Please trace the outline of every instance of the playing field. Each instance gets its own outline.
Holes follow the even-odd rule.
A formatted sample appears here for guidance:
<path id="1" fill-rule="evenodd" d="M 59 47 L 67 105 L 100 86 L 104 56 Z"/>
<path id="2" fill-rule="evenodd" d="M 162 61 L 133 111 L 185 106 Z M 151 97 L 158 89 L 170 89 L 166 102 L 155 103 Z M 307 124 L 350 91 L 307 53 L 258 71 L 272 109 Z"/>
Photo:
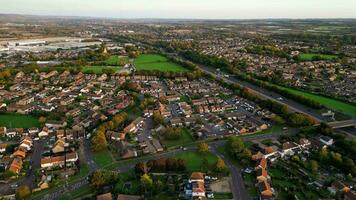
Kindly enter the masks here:
<path id="1" fill-rule="evenodd" d="M 205 155 L 202 155 L 196 152 L 186 152 L 179 154 L 173 158 L 179 159 L 178 158 L 185 160 L 186 160 L 187 164 L 187 171 L 193 172 L 194 171 L 200 171 L 202 167 L 204 157 L 205 158 L 206 158 L 208 162 L 208 166 L 204 166 L 208 168 L 208 169 L 212 169 L 218 158 L 214 154 L 210 153 L 210 152 Z"/>
<path id="2" fill-rule="evenodd" d="M 106 60 L 106 64 L 109 65 L 115 66 L 118 65 L 122 66 L 128 63 L 129 60 L 128 57 L 121 57 L 113 55 L 111 56 Z M 123 63 L 119 63 L 119 59 L 122 59 L 123 61 Z"/>
<path id="3" fill-rule="evenodd" d="M 28 115 L 24 115 L 9 113 L 5 113 L 7 114 L 0 114 L 0 126 L 4 126 L 8 128 L 26 128 L 39 127 L 40 125 L 38 119 L 34 117 Z"/>
<path id="4" fill-rule="evenodd" d="M 314 59 L 313 58 L 313 57 L 320 56 L 322 60 L 332 60 L 338 58 L 338 56 L 334 55 L 320 54 L 304 53 L 303 53 L 299 55 L 301 60 L 309 61 Z"/>
<path id="5" fill-rule="evenodd" d="M 86 66 L 82 67 L 82 69 L 83 74 L 84 73 L 88 73 L 92 72 L 96 74 L 100 74 L 104 73 L 103 70 L 104 69 L 113 70 L 115 72 L 119 71 L 121 68 L 122 67 L 106 66 Z"/>
<path id="6" fill-rule="evenodd" d="M 166 57 L 156 54 L 142 54 L 136 58 L 134 62 L 137 69 L 140 70 L 156 70 L 165 72 L 169 71 L 176 72 L 181 72 L 188 71 L 187 69 L 180 65 L 172 62 L 167 59 Z"/>
<path id="7" fill-rule="evenodd" d="M 337 100 L 330 98 L 302 91 L 289 88 L 281 87 L 282 88 L 290 92 L 295 94 L 304 96 L 318 102 L 326 107 L 330 108 L 331 109 L 337 110 L 345 114 L 353 116 L 356 116 L 356 106 Z"/>

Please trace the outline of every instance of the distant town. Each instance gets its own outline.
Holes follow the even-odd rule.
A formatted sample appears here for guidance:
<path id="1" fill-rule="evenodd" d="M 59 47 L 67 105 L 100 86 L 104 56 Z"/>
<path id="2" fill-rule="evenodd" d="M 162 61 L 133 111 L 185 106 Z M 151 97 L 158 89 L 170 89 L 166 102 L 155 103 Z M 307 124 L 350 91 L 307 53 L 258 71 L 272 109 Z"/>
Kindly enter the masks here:
<path id="1" fill-rule="evenodd" d="M 356 20 L 233 20 L 227 21 L 179 20 L 133 20 L 70 18 L 35 16 L 0 15 L 0 199 L 39 199 L 43 200 L 68 199 L 126 200 L 221 199 L 307 200 L 330 199 L 352 200 L 356 199 L 356 37 Z"/>

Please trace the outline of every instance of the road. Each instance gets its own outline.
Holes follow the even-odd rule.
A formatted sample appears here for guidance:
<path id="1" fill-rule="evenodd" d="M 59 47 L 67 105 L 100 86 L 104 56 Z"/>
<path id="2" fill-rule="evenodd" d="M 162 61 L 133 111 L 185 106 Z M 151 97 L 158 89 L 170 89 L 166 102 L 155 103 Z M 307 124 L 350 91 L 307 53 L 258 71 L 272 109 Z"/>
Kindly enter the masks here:
<path id="1" fill-rule="evenodd" d="M 217 148 L 221 145 L 214 144 L 210 144 L 210 151 L 224 160 L 225 163 L 231 174 L 232 182 L 232 186 L 231 191 L 232 189 L 233 196 L 235 200 L 246 200 L 250 199 L 247 194 L 246 189 L 244 185 L 244 182 L 242 178 L 241 169 L 240 169 L 237 167 L 229 160 L 223 155 L 217 151 Z"/>
<path id="2" fill-rule="evenodd" d="M 64 194 L 72 192 L 81 187 L 89 186 L 89 182 L 87 180 L 88 175 L 78 180 L 65 186 L 65 185 L 57 188 L 52 191 L 48 194 L 34 199 L 48 200 L 52 200 L 57 199 Z M 128 165 L 117 167 L 114 171 L 122 173 L 126 172 L 134 168 L 135 164 L 142 162 L 148 161 L 154 159 L 158 159 L 174 157 L 176 155 L 185 152 L 194 151 L 198 147 L 194 146 L 189 148 L 185 151 L 181 149 L 176 149 L 168 151 L 153 155 L 153 158 L 149 157 L 145 159 L 138 159 L 134 161 Z M 246 194 L 244 186 L 242 184 L 242 178 L 240 172 L 237 168 L 232 165 L 228 165 L 231 167 L 232 173 L 235 178 L 233 178 L 233 186 L 237 186 L 238 190 L 234 187 L 236 193 L 236 197 L 234 194 L 234 199 L 241 200 L 239 197 L 242 195 L 243 196 Z M 242 138 L 245 141 L 249 141 L 263 139 L 272 139 L 276 138 L 280 135 L 286 133 L 282 132 L 277 133 L 272 133 L 256 135 L 246 136 Z M 218 141 L 214 141 L 209 143 L 209 145 L 218 146 L 226 144 L 226 140 L 220 140 Z M 291 130 L 292 134 L 295 132 Z M 231 164 L 229 161 L 224 161 L 227 163 L 229 162 Z"/>

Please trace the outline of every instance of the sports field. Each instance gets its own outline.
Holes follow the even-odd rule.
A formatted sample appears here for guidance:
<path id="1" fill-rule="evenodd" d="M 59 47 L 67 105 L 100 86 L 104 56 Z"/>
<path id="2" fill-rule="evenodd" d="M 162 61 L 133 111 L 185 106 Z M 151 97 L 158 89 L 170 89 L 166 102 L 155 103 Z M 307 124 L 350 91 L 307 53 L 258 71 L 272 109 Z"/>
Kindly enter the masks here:
<path id="1" fill-rule="evenodd" d="M 115 72 L 119 71 L 121 68 L 122 67 L 106 66 L 84 66 L 81 71 L 84 73 L 87 73 L 92 72 L 96 74 L 100 74 L 104 73 L 103 70 L 103 68 L 105 72 L 105 69 L 112 70 Z"/>
<path id="2" fill-rule="evenodd" d="M 214 154 L 210 153 L 210 152 L 205 155 L 202 155 L 196 152 L 185 152 L 180 154 L 179 154 L 174 157 L 176 159 L 180 159 L 178 158 L 185 160 L 187 163 L 187 171 L 191 172 L 196 171 L 201 171 L 202 169 L 203 162 L 204 158 L 206 158 L 208 162 L 208 166 L 204 166 L 205 167 L 208 169 L 212 169 L 218 158 Z"/>
<path id="3" fill-rule="evenodd" d="M 330 108 L 331 109 L 337 110 L 345 114 L 353 116 L 356 116 L 356 106 L 337 100 L 330 98 L 302 91 L 284 87 L 278 86 L 292 93 L 306 97 L 318 102 L 326 107 Z"/>
<path id="4" fill-rule="evenodd" d="M 116 65 L 122 66 L 128 63 L 129 61 L 128 57 L 121 57 L 114 55 L 110 56 L 106 61 L 106 64 L 109 65 L 114 66 L 118 66 Z M 123 61 L 121 61 L 122 63 L 119 62 L 120 58 Z"/>
<path id="5" fill-rule="evenodd" d="M 0 126 L 4 126 L 8 128 L 26 128 L 39 127 L 40 125 L 38 119 L 34 117 L 28 115 L 24 115 L 12 113 L 7 113 L 5 114 L 0 114 Z"/>
<path id="6" fill-rule="evenodd" d="M 303 53 L 299 55 L 300 59 L 306 61 L 314 60 L 312 59 L 317 56 L 321 58 L 323 60 L 332 60 L 338 58 L 338 56 L 334 55 L 320 54 L 304 53 Z"/>
<path id="7" fill-rule="evenodd" d="M 137 69 L 140 70 L 156 70 L 165 72 L 169 71 L 176 72 L 181 72 L 188 71 L 187 69 L 180 65 L 172 62 L 167 59 L 166 57 L 156 54 L 142 54 L 136 58 L 134 62 Z"/>

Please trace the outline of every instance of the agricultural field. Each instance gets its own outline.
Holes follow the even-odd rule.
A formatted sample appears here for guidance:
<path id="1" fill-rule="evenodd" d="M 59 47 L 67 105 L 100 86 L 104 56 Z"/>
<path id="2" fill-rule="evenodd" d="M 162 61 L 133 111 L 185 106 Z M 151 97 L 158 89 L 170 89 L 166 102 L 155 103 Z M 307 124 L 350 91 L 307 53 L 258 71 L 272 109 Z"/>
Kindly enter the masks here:
<path id="1" fill-rule="evenodd" d="M 118 72 L 121 68 L 122 67 L 108 66 L 84 66 L 86 67 L 82 67 L 82 72 L 85 73 L 92 73 L 90 72 L 97 74 L 101 74 L 106 72 L 103 71 L 108 70 L 113 70 L 113 72 Z"/>
<path id="2" fill-rule="evenodd" d="M 299 55 L 300 59 L 304 61 L 309 61 L 313 60 L 314 57 L 320 57 L 321 60 L 332 60 L 337 58 L 339 57 L 335 55 L 319 54 L 307 53 L 303 53 Z"/>
<path id="3" fill-rule="evenodd" d="M 37 118 L 28 115 L 24 115 L 12 113 L 6 113 L 4 114 L 0 114 L 0 126 L 4 126 L 8 128 L 26 128 L 39 127 L 40 125 L 40 124 Z"/>
<path id="4" fill-rule="evenodd" d="M 164 72 L 169 72 L 167 71 L 176 72 L 183 72 L 188 71 L 187 69 L 180 65 L 172 62 L 167 59 L 166 57 L 156 54 L 142 54 L 135 59 L 134 63 L 137 69 L 140 70 L 156 70 Z"/>
<path id="5" fill-rule="evenodd" d="M 337 100 L 330 98 L 302 91 L 284 87 L 278 86 L 292 93 L 306 97 L 318 102 L 326 107 L 331 109 L 336 110 L 345 114 L 353 116 L 356 116 L 356 106 Z"/>

